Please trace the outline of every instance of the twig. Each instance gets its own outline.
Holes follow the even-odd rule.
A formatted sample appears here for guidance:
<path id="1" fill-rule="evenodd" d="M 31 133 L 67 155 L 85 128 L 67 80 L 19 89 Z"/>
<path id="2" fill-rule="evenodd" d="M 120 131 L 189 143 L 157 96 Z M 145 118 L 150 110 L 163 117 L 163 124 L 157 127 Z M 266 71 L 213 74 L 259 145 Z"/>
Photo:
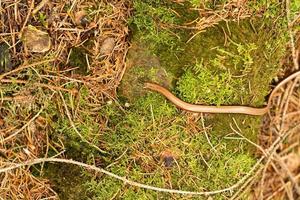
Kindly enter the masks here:
<path id="1" fill-rule="evenodd" d="M 1 38 L 3 36 L 5 36 L 16 35 L 20 33 L 18 32 L 14 32 L 10 33 L 0 33 Z"/>
<path id="2" fill-rule="evenodd" d="M 234 117 L 233 120 L 235 124 L 235 125 L 239 130 L 240 131 L 235 130 L 230 122 L 230 124 L 229 124 L 231 129 L 232 129 L 234 133 L 235 133 L 244 139 L 249 143 L 256 147 L 258 149 L 267 157 L 268 155 L 266 151 L 260 146 L 254 142 L 253 142 L 249 139 L 245 137 L 241 132 L 240 134 L 241 130 L 238 125 Z"/>
<path id="3" fill-rule="evenodd" d="M 52 90 L 56 90 L 68 92 L 72 94 L 75 94 L 79 92 L 75 89 L 68 89 L 61 87 L 47 84 L 41 83 L 33 83 L 34 86 L 47 88 Z M 0 82 L 5 83 L 10 83 L 25 84 L 29 82 L 25 80 L 17 80 L 19 79 L 13 80 L 7 79 L 3 79 L 1 80 L 0 78 Z"/>
<path id="4" fill-rule="evenodd" d="M 293 82 L 292 82 L 290 87 L 288 91 L 285 93 L 287 94 L 286 98 L 284 102 L 284 107 L 282 112 L 281 123 L 280 125 L 282 130 L 284 127 L 286 117 L 286 113 L 288 109 L 290 100 L 291 97 L 295 87 L 298 81 L 299 76 L 298 78 L 297 76 Z"/>
<path id="5" fill-rule="evenodd" d="M 266 199 L 267 200 L 275 199 L 274 198 L 275 196 L 287 186 L 291 185 L 291 182 L 290 181 L 288 182 L 284 185 L 282 185 L 279 189 Z M 293 179 L 298 180 L 300 178 L 300 174 L 299 174 Z"/>
<path id="6" fill-rule="evenodd" d="M 156 129 L 156 124 L 153 110 L 152 104 L 150 104 L 150 108 L 151 116 L 152 119 L 153 129 Z"/>
<path id="7" fill-rule="evenodd" d="M 296 180 L 293 176 L 293 175 L 286 165 L 282 160 L 280 156 L 277 154 L 275 154 L 276 159 L 280 165 L 282 169 L 284 169 L 288 177 L 293 184 L 295 188 L 298 195 L 300 195 L 300 189 L 299 185 Z"/>
<path id="8" fill-rule="evenodd" d="M 42 107 L 39 112 L 24 125 L 14 133 L 12 134 L 0 141 L 1 144 L 5 144 L 3 143 L 6 142 L 8 140 L 9 140 L 14 137 L 22 131 L 29 125 L 40 115 L 44 108 L 45 107 Z"/>
<path id="9" fill-rule="evenodd" d="M 203 113 L 201 113 L 201 124 L 206 138 L 213 151 L 216 152 L 216 150 L 214 146 L 212 144 L 208 136 L 205 125 L 204 120 Z"/>
<path id="10" fill-rule="evenodd" d="M 122 181 L 127 184 L 141 188 L 162 192 L 181 194 L 190 195 L 205 195 L 205 196 L 217 194 L 234 190 L 236 188 L 240 185 L 242 180 L 243 181 L 250 176 L 248 175 L 253 172 L 252 170 L 242 179 L 235 184 L 230 187 L 224 189 L 206 192 L 199 192 L 187 191 L 171 189 L 163 188 L 156 187 L 132 181 L 124 177 L 122 177 L 98 167 L 80 162 L 72 160 L 56 158 L 41 158 L 37 159 L 33 159 L 23 163 L 15 164 L 12 166 L 7 167 L 3 168 L 0 168 L 0 173 L 3 173 L 9 171 L 26 166 L 30 166 L 46 162 L 58 162 L 63 163 L 72 164 L 83 167 L 87 169 L 92 170 L 103 173 L 109 176 L 117 179 Z"/>
<path id="11" fill-rule="evenodd" d="M 34 15 L 40 10 L 47 4 L 49 0 L 42 0 L 36 7 L 32 12 L 33 16 Z"/>
<path id="12" fill-rule="evenodd" d="M 102 153 L 108 154 L 107 153 L 107 152 L 101 149 L 97 146 L 93 144 L 92 144 L 87 140 L 83 137 L 83 136 L 77 129 L 73 121 L 71 116 L 70 111 L 69 111 L 63 96 L 61 92 L 59 92 L 61 99 L 62 99 L 65 110 L 70 123 L 73 129 L 80 138 L 82 140 L 90 145 Z"/>
<path id="13" fill-rule="evenodd" d="M 290 17 L 290 0 L 286 0 L 286 15 L 288 23 L 288 28 L 290 39 L 291 46 L 292 52 L 292 56 L 295 69 L 296 70 L 300 69 L 299 68 L 298 57 L 295 45 L 294 36 L 294 32 L 293 34 L 294 30 L 293 32 L 292 27 L 293 29 L 292 24 Z"/>
<path id="14" fill-rule="evenodd" d="M 300 18 L 300 12 L 293 20 L 290 25 L 293 26 L 294 26 L 294 25 Z"/>
<path id="15" fill-rule="evenodd" d="M 27 65 L 23 65 L 15 69 L 5 73 L 1 75 L 0 76 L 0 80 L 1 80 L 6 76 L 22 70 L 32 67 L 43 64 L 51 62 L 55 60 L 56 59 L 48 59 L 50 60 L 46 60 L 34 63 Z"/>
<path id="16" fill-rule="evenodd" d="M 34 0 L 31 0 L 31 2 L 30 6 L 28 10 L 28 12 L 22 27 L 20 32 L 22 33 L 30 17 L 31 13 L 32 9 L 33 10 L 35 2 Z"/>
<path id="17" fill-rule="evenodd" d="M 14 101 L 18 102 L 23 101 L 28 101 L 28 100 L 30 97 L 34 98 L 31 96 L 13 96 L 11 97 L 0 97 L 0 103 L 2 103 L 4 101 Z"/>

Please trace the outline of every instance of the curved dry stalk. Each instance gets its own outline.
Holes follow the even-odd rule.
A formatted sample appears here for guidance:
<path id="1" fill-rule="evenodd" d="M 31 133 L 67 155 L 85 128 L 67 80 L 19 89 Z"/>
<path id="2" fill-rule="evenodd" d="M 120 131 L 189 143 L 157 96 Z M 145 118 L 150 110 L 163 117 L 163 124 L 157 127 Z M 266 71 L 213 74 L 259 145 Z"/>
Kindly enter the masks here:
<path id="1" fill-rule="evenodd" d="M 291 48 L 292 52 L 292 57 L 295 70 L 297 70 L 299 69 L 298 56 L 295 45 L 294 32 L 292 29 L 293 23 L 290 18 L 291 14 L 290 16 L 290 0 L 286 0 L 286 15 L 288 23 L 288 28 L 290 39 Z"/>
<path id="2" fill-rule="evenodd" d="M 22 65 L 15 69 L 0 75 L 0 80 L 4 78 L 6 76 L 22 70 L 32 67 L 43 64 L 48 63 L 56 60 L 54 59 L 47 59 L 49 60 L 45 60 L 38 62 L 26 65 Z"/>
<path id="3" fill-rule="evenodd" d="M 0 143 L 3 144 L 7 141 L 11 139 L 17 135 L 21 132 L 35 120 L 41 113 L 44 109 L 44 107 L 42 107 L 36 115 L 32 118 L 24 125 L 22 127 L 12 134 L 5 138 L 0 140 Z"/>
<path id="4" fill-rule="evenodd" d="M 229 192 L 232 191 L 240 186 L 243 182 L 249 178 L 252 173 L 261 162 L 264 159 L 260 159 L 254 166 L 246 176 L 233 185 L 227 188 L 222 189 L 213 191 L 203 192 L 186 191 L 173 189 L 162 188 L 144 184 L 133 181 L 130 180 L 124 177 L 122 177 L 101 168 L 95 166 L 72 160 L 67 159 L 55 158 L 40 158 L 38 159 L 34 159 L 23 163 L 13 164 L 13 166 L 6 167 L 4 168 L 0 168 L 0 173 L 3 173 L 9 171 L 26 166 L 30 166 L 46 162 L 54 162 L 71 164 L 83 167 L 87 169 L 92 170 L 103 173 L 109 176 L 122 181 L 126 184 L 127 184 L 141 188 L 162 192 L 178 194 L 191 195 L 202 195 L 206 196 L 213 195 L 225 192 Z"/>

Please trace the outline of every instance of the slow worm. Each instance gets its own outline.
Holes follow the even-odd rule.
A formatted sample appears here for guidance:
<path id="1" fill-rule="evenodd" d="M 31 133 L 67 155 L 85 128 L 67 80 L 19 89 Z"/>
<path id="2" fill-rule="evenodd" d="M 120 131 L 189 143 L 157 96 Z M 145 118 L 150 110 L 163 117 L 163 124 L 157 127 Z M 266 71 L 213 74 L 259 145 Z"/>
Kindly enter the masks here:
<path id="1" fill-rule="evenodd" d="M 178 98 L 171 93 L 170 91 L 163 87 L 157 84 L 147 82 L 146 84 L 145 82 L 144 88 L 152 90 L 158 92 L 164 96 L 174 104 L 178 107 L 187 111 L 195 112 L 212 113 L 235 113 L 251 115 L 263 115 L 267 113 L 270 108 L 271 104 L 271 101 L 275 92 L 279 90 L 281 86 L 300 75 L 300 71 L 297 71 L 289 76 L 283 80 L 274 88 L 269 97 L 267 105 L 265 107 L 259 108 L 248 106 L 212 106 L 193 104 L 187 103 Z"/>

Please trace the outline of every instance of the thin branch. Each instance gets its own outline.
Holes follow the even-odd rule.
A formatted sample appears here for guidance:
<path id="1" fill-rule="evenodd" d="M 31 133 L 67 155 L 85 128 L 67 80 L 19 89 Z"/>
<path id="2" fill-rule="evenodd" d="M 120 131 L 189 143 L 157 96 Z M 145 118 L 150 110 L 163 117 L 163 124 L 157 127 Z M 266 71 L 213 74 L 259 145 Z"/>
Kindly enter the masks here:
<path id="1" fill-rule="evenodd" d="M 300 189 L 299 185 L 296 180 L 292 173 L 283 161 L 281 157 L 277 154 L 275 154 L 275 157 L 278 162 L 283 170 L 287 173 L 286 174 L 290 180 L 293 184 L 298 195 L 300 195 Z"/>
<path id="2" fill-rule="evenodd" d="M 9 171 L 26 166 L 30 166 L 46 162 L 55 162 L 71 164 L 83 167 L 90 170 L 94 170 L 94 171 L 103 173 L 109 176 L 117 179 L 122 181 L 126 184 L 127 184 L 141 188 L 162 192 L 181 194 L 190 195 L 205 195 L 205 196 L 217 194 L 225 192 L 234 190 L 235 189 L 247 178 L 248 178 L 253 171 L 254 168 L 242 179 L 235 184 L 230 187 L 224 189 L 206 192 L 199 192 L 187 191 L 171 189 L 163 188 L 156 187 L 132 181 L 124 177 L 122 177 L 98 167 L 73 160 L 56 158 L 41 158 L 37 159 L 33 159 L 23 163 L 15 164 L 12 166 L 7 167 L 3 168 L 0 168 L 0 173 L 8 172 Z M 257 166 L 258 164 L 254 165 Z"/>
<path id="3" fill-rule="evenodd" d="M 43 64 L 51 62 L 55 60 L 56 59 L 48 59 L 50 60 L 46 60 L 34 63 L 27 65 L 22 65 L 19 67 L 15 69 L 0 75 L 0 80 L 4 78 L 4 77 L 19 71 L 32 67 Z"/>
<path id="4" fill-rule="evenodd" d="M 268 155 L 266 151 L 259 145 L 254 142 L 253 142 L 249 139 L 246 137 L 241 133 L 233 128 L 232 124 L 230 122 L 229 126 L 230 124 L 230 127 L 233 131 L 235 133 L 244 139 L 249 143 L 256 147 L 258 149 L 267 157 Z M 240 128 L 239 128 L 237 123 L 235 119 L 233 118 L 235 120 L 233 120 L 235 124 L 235 125 L 240 131 Z"/>
<path id="5" fill-rule="evenodd" d="M 77 89 L 73 88 L 75 89 L 68 89 L 58 86 L 48 84 L 40 83 L 31 83 L 35 86 L 38 87 L 42 87 L 50 89 L 54 91 L 58 90 L 59 91 L 69 92 L 70 93 L 76 95 L 74 94 L 78 93 Z M 17 80 L 11 79 L 13 80 L 9 79 L 3 79 L 1 80 L 0 78 L 0 82 L 5 83 L 11 83 L 22 84 L 26 84 L 29 82 L 25 80 L 21 80 L 15 79 Z"/>
<path id="6" fill-rule="evenodd" d="M 288 28 L 290 39 L 291 48 L 292 52 L 292 56 L 295 69 L 296 70 L 300 69 L 299 68 L 298 57 L 295 45 L 294 35 L 294 31 L 291 29 L 293 28 L 292 23 L 290 17 L 291 16 L 290 13 L 290 0 L 286 0 L 286 15 L 288 23 Z"/>
<path id="7" fill-rule="evenodd" d="M 214 146 L 212 144 L 209 138 L 207 133 L 205 124 L 204 120 L 203 113 L 201 113 L 201 124 L 206 138 L 213 151 L 216 152 L 216 150 Z"/>
<path id="8" fill-rule="evenodd" d="M 286 138 L 300 130 L 300 123 L 285 133 L 279 136 L 272 144 L 267 150 L 266 152 L 267 152 L 268 157 L 265 156 L 265 154 L 260 158 L 256 164 L 261 163 L 262 163 L 263 160 L 267 159 L 266 162 L 267 163 L 258 170 L 259 171 L 261 171 L 263 168 L 266 169 L 270 162 L 280 145 Z M 244 182 L 246 183 L 241 186 L 242 188 L 246 188 L 250 181 L 247 181 L 247 179 L 245 179 L 246 181 Z M 239 190 L 232 196 L 234 197 L 230 199 L 236 199 L 235 197 L 242 191 L 240 190 Z M 252 170 L 254 168 L 253 166 Z"/>
<path id="9" fill-rule="evenodd" d="M 32 118 L 24 125 L 14 133 L 5 138 L 1 140 L 0 141 L 1 144 L 5 144 L 3 143 L 6 142 L 6 141 L 11 139 L 21 132 L 22 131 L 28 126 L 40 115 L 44 108 L 43 106 L 36 115 Z"/>
<path id="10" fill-rule="evenodd" d="M 30 17 L 32 11 L 34 7 L 35 1 L 33 0 L 31 0 L 30 6 L 28 10 L 28 12 L 22 27 L 20 32 L 23 32 L 24 28 L 25 28 L 28 21 Z"/>
<path id="11" fill-rule="evenodd" d="M 34 9 L 32 12 L 32 13 L 34 16 L 37 12 L 38 14 L 38 11 L 42 9 L 49 1 L 50 0 L 42 0 Z"/>
<path id="12" fill-rule="evenodd" d="M 66 112 L 68 118 L 71 125 L 73 129 L 80 138 L 83 141 L 87 143 L 102 153 L 108 154 L 107 153 L 107 152 L 101 149 L 97 146 L 91 143 L 86 139 L 85 138 L 77 129 L 73 121 L 69 110 L 67 106 L 63 96 L 61 92 L 59 92 L 61 98 Z"/>

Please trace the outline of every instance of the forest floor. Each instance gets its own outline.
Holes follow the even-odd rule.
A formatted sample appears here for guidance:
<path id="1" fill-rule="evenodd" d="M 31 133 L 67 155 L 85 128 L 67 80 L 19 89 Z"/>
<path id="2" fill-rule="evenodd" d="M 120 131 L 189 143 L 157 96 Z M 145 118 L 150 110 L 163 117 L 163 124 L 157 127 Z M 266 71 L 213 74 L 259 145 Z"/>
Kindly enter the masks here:
<path id="1" fill-rule="evenodd" d="M 181 99 L 189 103 L 211 105 L 245 105 L 263 108 L 272 89 L 282 80 L 299 69 L 300 35 L 300 1 L 255 1 L 233 0 L 211 1 L 189 0 L 99 0 L 69 0 L 63 1 L 33 0 L 28 1 L 0 1 L 0 182 L 0 199 L 296 199 L 300 197 L 300 98 L 299 77 L 293 79 L 274 95 L 270 111 L 263 116 L 252 116 L 241 114 L 225 114 L 191 113 L 177 108 L 160 94 L 144 89 L 145 82 L 153 82 L 161 84 Z"/>

